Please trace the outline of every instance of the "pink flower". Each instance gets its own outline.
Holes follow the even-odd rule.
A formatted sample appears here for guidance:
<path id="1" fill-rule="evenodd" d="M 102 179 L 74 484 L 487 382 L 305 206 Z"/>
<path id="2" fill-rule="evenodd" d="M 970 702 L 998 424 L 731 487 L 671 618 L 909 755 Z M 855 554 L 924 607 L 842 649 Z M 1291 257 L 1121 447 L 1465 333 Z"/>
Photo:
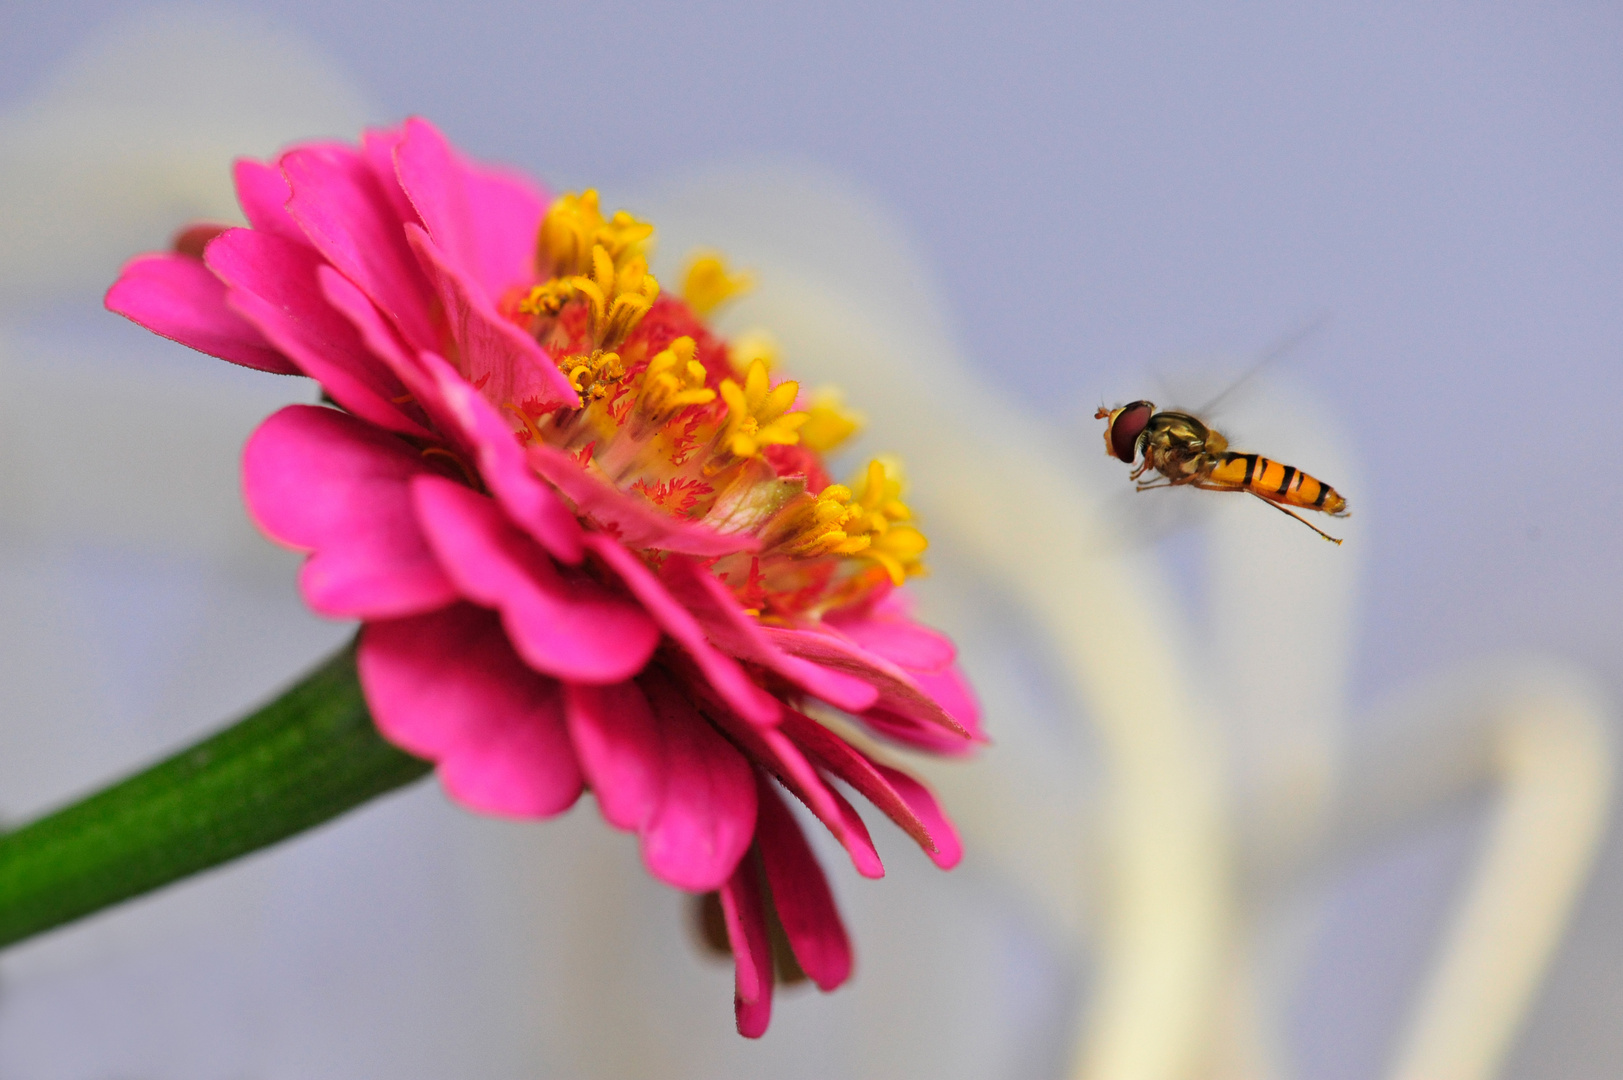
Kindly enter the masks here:
<path id="1" fill-rule="evenodd" d="M 768 920 L 778 919 L 801 969 L 826 992 L 848 978 L 853 955 L 827 882 L 783 796 L 789 792 L 834 834 L 864 877 L 884 873 L 865 824 L 831 780 L 860 792 L 947 869 L 961 856 L 953 828 L 926 787 L 815 718 L 843 713 L 873 736 L 938 753 L 962 753 L 981 740 L 976 706 L 946 639 L 910 620 L 899 584 L 919 567 L 925 540 L 911 524 L 894 472 L 876 461 L 849 487 L 830 483 L 820 455 L 851 427 L 827 405 L 796 412 L 797 385 L 772 381 L 759 358 L 740 372 L 701 317 L 740 285 L 713 256 L 694 263 L 681 300 L 661 293 L 643 259 L 651 228 L 624 213 L 604 219 L 592 192 L 551 201 L 525 179 L 466 160 L 425 120 L 366 134 L 360 146 L 316 142 L 292 148 L 271 165 L 243 159 L 234 174 L 248 228 L 186 230 L 174 252 L 136 258 L 108 293 L 107 306 L 159 334 L 240 365 L 316 378 L 335 407 L 289 406 L 269 418 L 248 441 L 243 462 L 246 503 L 268 536 L 310 554 L 299 576 L 304 597 L 321 615 L 364 620 L 357 667 L 378 728 L 398 746 L 435 762 L 443 788 L 463 805 L 495 815 L 542 818 L 563 812 L 590 786 L 608 823 L 637 834 L 647 869 L 679 890 L 719 893 L 736 969 L 738 1030 L 759 1037 L 769 1022 L 773 981 Z"/>

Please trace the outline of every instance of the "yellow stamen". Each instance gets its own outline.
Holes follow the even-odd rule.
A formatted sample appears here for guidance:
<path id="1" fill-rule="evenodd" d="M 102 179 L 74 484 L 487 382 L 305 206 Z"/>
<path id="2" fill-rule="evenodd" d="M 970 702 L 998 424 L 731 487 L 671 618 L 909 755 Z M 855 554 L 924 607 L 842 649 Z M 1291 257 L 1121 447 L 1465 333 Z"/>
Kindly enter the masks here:
<path id="1" fill-rule="evenodd" d="M 576 295 L 585 297 L 589 305 L 588 330 L 598 348 L 612 348 L 622 343 L 651 307 L 660 292 L 657 280 L 647 273 L 646 263 L 641 256 L 630 257 L 624 266 L 617 269 L 614 259 L 601 244 L 592 249 L 592 277 L 576 276 L 568 280 Z"/>
<path id="2" fill-rule="evenodd" d="M 843 528 L 853 537 L 867 537 L 871 542 L 859 554 L 880 563 L 895 586 L 900 584 L 908 577 L 924 573 L 922 556 L 929 543 L 918 529 L 901 523 L 911 519 L 911 511 L 900 498 L 903 482 L 900 464 L 893 459 L 875 459 L 868 465 L 853 504 L 853 514 Z"/>
<path id="3" fill-rule="evenodd" d="M 624 377 L 625 371 L 619 355 L 611 351 L 596 350 L 590 354 L 569 356 L 558 362 L 558 367 L 566 376 L 572 388 L 589 400 L 599 400 L 606 396 L 610 387 Z"/>
<path id="4" fill-rule="evenodd" d="M 845 409 L 841 392 L 835 387 L 823 387 L 815 393 L 811 406 L 807 411 L 808 419 L 799 431 L 801 444 L 818 453 L 828 453 L 851 437 L 862 426 L 863 418 L 860 414 Z"/>
<path id="5" fill-rule="evenodd" d="M 706 317 L 728 300 L 751 290 L 754 284 L 753 276 L 746 272 L 731 275 L 720 253 L 702 250 L 691 257 L 685 276 L 682 291 L 683 298 L 696 316 Z"/>
<path id="6" fill-rule="evenodd" d="M 776 525 L 766 544 L 770 549 L 792 556 L 808 558 L 831 554 L 854 554 L 868 547 L 872 540 L 866 536 L 851 536 L 845 529 L 856 513 L 849 504 L 852 497 L 851 489 L 843 485 L 830 485 L 815 496 L 803 496 L 797 505 L 792 505 Z"/>
<path id="7" fill-rule="evenodd" d="M 728 420 L 720 436 L 719 447 L 736 458 L 756 457 L 766 444 L 793 445 L 799 441 L 798 429 L 809 419 L 805 413 L 788 413 L 798 394 L 798 384 L 790 380 L 771 388 L 765 364 L 757 360 L 748 369 L 743 387 L 730 378 L 720 383 L 720 394 L 728 409 Z"/>
<path id="8" fill-rule="evenodd" d="M 637 405 L 643 416 L 654 422 L 663 422 L 682 408 L 710 403 L 716 396 L 716 391 L 706 386 L 706 370 L 695 358 L 697 345 L 692 338 L 684 336 L 673 341 L 669 347 L 657 354 L 648 363 L 639 392 Z"/>
<path id="9" fill-rule="evenodd" d="M 550 318 L 556 316 L 567 302 L 575 297 L 575 290 L 568 280 L 553 279 L 532 288 L 531 293 L 518 305 L 521 312 Z"/>
<path id="10" fill-rule="evenodd" d="M 546 277 L 564 279 L 584 274 L 593 268 L 594 247 L 602 247 L 616 264 L 631 258 L 646 258 L 654 227 L 621 210 L 606 222 L 602 215 L 597 191 L 589 189 L 579 194 L 564 194 L 553 203 L 543 219 L 537 242 L 539 267 Z"/>
<path id="11" fill-rule="evenodd" d="M 769 373 L 777 366 L 780 351 L 776 341 L 771 335 L 761 331 L 755 331 L 738 336 L 728 348 L 728 359 L 735 371 L 745 372 L 756 362 L 761 362 Z"/>

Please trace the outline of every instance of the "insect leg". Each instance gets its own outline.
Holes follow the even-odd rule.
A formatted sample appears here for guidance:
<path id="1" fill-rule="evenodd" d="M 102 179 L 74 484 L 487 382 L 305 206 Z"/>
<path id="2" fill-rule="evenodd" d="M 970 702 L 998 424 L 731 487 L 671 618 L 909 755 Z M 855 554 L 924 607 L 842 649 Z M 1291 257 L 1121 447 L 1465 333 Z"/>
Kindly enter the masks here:
<path id="1" fill-rule="evenodd" d="M 1254 492 L 1248 492 L 1266 504 L 1295 519 L 1308 527 L 1330 542 L 1341 545 L 1344 541 L 1328 534 L 1289 509 Z"/>

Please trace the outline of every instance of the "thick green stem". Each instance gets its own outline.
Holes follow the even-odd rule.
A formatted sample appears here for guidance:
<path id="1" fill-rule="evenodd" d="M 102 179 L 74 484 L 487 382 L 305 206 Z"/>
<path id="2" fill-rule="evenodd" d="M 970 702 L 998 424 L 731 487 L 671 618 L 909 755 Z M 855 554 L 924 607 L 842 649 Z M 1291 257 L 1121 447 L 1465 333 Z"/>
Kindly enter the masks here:
<path id="1" fill-rule="evenodd" d="M 371 721 L 357 678 L 353 647 L 347 647 L 275 700 L 229 728 L 128 779 L 0 837 L 0 946 L 8 945 L 289 837 L 426 774 L 432 766 L 384 742 Z"/>

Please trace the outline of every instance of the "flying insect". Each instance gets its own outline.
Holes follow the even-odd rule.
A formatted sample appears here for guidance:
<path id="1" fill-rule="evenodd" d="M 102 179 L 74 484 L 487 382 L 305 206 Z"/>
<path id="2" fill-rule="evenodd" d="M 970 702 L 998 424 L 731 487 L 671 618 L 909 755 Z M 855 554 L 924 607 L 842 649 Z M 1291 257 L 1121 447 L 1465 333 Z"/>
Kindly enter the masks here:
<path id="1" fill-rule="evenodd" d="M 1106 453 L 1132 465 L 1141 453 L 1143 458 L 1130 474 L 1139 491 L 1187 485 L 1207 490 L 1249 493 L 1314 530 L 1319 535 L 1339 546 L 1342 542 L 1300 516 L 1290 507 L 1321 512 L 1333 517 L 1348 517 L 1347 501 L 1329 485 L 1296 468 L 1255 454 L 1230 450 L 1227 438 L 1192 414 L 1174 411 L 1157 411 L 1154 403 L 1140 400 L 1112 409 L 1101 407 L 1094 418 L 1108 421 L 1104 435 Z M 1159 479 L 1141 480 L 1150 469 L 1159 474 Z"/>

